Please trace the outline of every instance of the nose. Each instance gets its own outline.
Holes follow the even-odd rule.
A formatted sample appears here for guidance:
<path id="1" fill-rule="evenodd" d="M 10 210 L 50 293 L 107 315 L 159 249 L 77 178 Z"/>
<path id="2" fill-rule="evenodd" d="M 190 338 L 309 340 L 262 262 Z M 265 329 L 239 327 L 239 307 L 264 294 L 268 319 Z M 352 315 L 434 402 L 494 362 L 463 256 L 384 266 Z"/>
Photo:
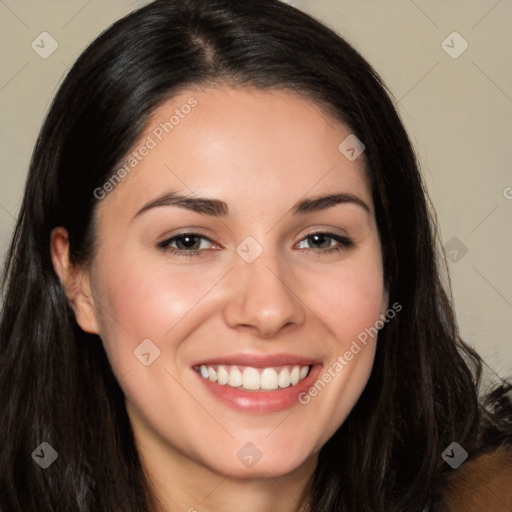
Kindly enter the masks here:
<path id="1" fill-rule="evenodd" d="M 229 291 L 228 299 L 224 309 L 224 317 L 227 324 L 232 328 L 240 330 L 252 330 L 257 332 L 261 338 L 270 338 L 276 336 L 281 330 L 302 324 L 305 319 L 305 307 L 300 298 L 293 289 L 293 280 L 292 271 L 289 267 L 285 268 L 275 251 L 266 250 L 256 260 L 251 263 L 239 259 L 230 273 Z"/>

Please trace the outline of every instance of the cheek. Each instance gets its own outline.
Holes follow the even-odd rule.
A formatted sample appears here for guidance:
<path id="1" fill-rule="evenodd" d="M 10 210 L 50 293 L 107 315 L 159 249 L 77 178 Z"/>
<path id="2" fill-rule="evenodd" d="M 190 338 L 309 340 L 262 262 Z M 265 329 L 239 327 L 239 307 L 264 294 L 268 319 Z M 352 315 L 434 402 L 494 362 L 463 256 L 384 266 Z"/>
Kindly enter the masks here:
<path id="1" fill-rule="evenodd" d="M 133 365 L 134 351 L 143 340 L 150 339 L 162 350 L 173 347 L 168 345 L 177 337 L 169 333 L 177 326 L 174 332 L 181 331 L 190 321 L 188 315 L 201 301 L 208 291 L 219 279 L 218 272 L 193 269 L 184 265 L 171 272 L 165 261 L 156 263 L 152 261 L 125 256 L 114 261 L 110 258 L 98 262 L 98 267 L 102 270 L 95 275 L 95 295 L 96 309 L 99 319 L 100 333 L 112 363 L 122 371 Z M 182 322 L 183 318 L 189 321 Z"/>
<path id="2" fill-rule="evenodd" d="M 303 406 L 309 417 L 315 419 L 310 428 L 311 436 L 318 440 L 317 449 L 321 447 L 345 420 L 360 396 L 371 374 L 375 354 L 377 335 L 376 323 L 385 311 L 386 302 L 381 265 L 377 259 L 371 258 L 340 266 L 334 273 L 318 275 L 308 297 L 310 307 L 322 324 L 323 331 L 329 333 L 332 343 L 328 345 L 328 354 L 321 373 L 311 387 L 299 397 L 299 401 Z"/>
<path id="3" fill-rule="evenodd" d="M 348 260 L 338 267 L 322 272 L 318 272 L 308 281 L 310 288 L 307 293 L 305 289 L 302 293 L 307 294 L 307 300 L 319 318 L 341 346 L 354 339 L 366 328 L 373 326 L 381 314 L 385 312 L 387 298 L 384 287 L 382 268 L 380 262 L 371 252 L 371 257 Z"/>
<path id="4" fill-rule="evenodd" d="M 335 333 L 338 340 L 344 340 L 353 339 L 366 328 L 375 324 L 382 310 L 383 296 L 383 286 L 379 279 L 372 279 L 372 275 L 367 274 L 363 277 L 356 277 L 350 276 L 330 286 L 327 300 L 323 298 L 322 316 L 328 327 Z"/>

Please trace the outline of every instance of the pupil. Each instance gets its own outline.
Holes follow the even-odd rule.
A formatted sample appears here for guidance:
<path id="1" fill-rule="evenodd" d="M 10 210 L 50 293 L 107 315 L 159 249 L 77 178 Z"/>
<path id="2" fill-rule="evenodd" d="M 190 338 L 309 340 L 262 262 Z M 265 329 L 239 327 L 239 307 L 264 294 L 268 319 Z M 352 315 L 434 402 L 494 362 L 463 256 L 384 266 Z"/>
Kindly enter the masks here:
<path id="1" fill-rule="evenodd" d="M 318 243 L 320 246 L 325 241 L 324 238 L 325 238 L 323 234 L 314 234 L 316 235 L 312 235 L 312 237 L 315 243 Z"/>
<path id="2" fill-rule="evenodd" d="M 179 240 L 178 238 L 178 243 L 181 242 L 186 248 L 190 248 L 197 244 L 194 242 L 195 236 L 185 235 L 187 236 L 182 236 Z"/>

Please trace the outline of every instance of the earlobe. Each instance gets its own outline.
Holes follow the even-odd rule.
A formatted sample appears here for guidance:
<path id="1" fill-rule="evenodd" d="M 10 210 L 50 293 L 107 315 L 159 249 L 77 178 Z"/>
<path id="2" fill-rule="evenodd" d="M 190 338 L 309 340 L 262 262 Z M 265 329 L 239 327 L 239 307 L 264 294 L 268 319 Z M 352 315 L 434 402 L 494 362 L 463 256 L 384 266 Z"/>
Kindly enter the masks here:
<path id="1" fill-rule="evenodd" d="M 50 237 L 50 245 L 52 262 L 55 271 L 60 280 L 67 297 L 74 311 L 76 320 L 80 327 L 86 332 L 99 334 L 95 308 L 91 290 L 89 272 L 85 269 L 75 266 L 70 262 L 69 255 L 69 240 L 67 230 L 62 227 L 57 227 L 52 230 Z"/>
<path id="2" fill-rule="evenodd" d="M 383 297 L 383 299 L 381 309 L 381 315 L 383 315 L 385 316 L 389 308 L 389 291 L 386 287 L 384 290 Z"/>

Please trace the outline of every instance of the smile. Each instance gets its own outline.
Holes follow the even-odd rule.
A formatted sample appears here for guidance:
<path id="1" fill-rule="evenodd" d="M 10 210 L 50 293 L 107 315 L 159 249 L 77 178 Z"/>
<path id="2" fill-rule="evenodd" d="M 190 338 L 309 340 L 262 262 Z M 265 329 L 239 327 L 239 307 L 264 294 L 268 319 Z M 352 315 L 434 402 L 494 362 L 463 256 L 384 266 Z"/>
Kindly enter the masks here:
<path id="1" fill-rule="evenodd" d="M 298 396 L 309 388 L 321 372 L 323 365 L 321 360 L 296 354 L 255 354 L 241 353 L 213 357 L 208 360 L 197 360 L 190 365 L 192 371 L 205 391 L 219 403 L 237 411 L 245 413 L 263 414 L 278 412 L 298 405 L 302 407 L 298 400 Z"/>
<path id="2" fill-rule="evenodd" d="M 248 391 L 268 391 L 277 390 L 294 386 L 307 377 L 311 368 L 311 366 L 289 365 L 261 368 L 256 368 L 248 366 L 228 365 L 200 365 L 199 367 L 193 368 L 205 379 L 223 386 L 228 386 L 239 390 Z"/>

